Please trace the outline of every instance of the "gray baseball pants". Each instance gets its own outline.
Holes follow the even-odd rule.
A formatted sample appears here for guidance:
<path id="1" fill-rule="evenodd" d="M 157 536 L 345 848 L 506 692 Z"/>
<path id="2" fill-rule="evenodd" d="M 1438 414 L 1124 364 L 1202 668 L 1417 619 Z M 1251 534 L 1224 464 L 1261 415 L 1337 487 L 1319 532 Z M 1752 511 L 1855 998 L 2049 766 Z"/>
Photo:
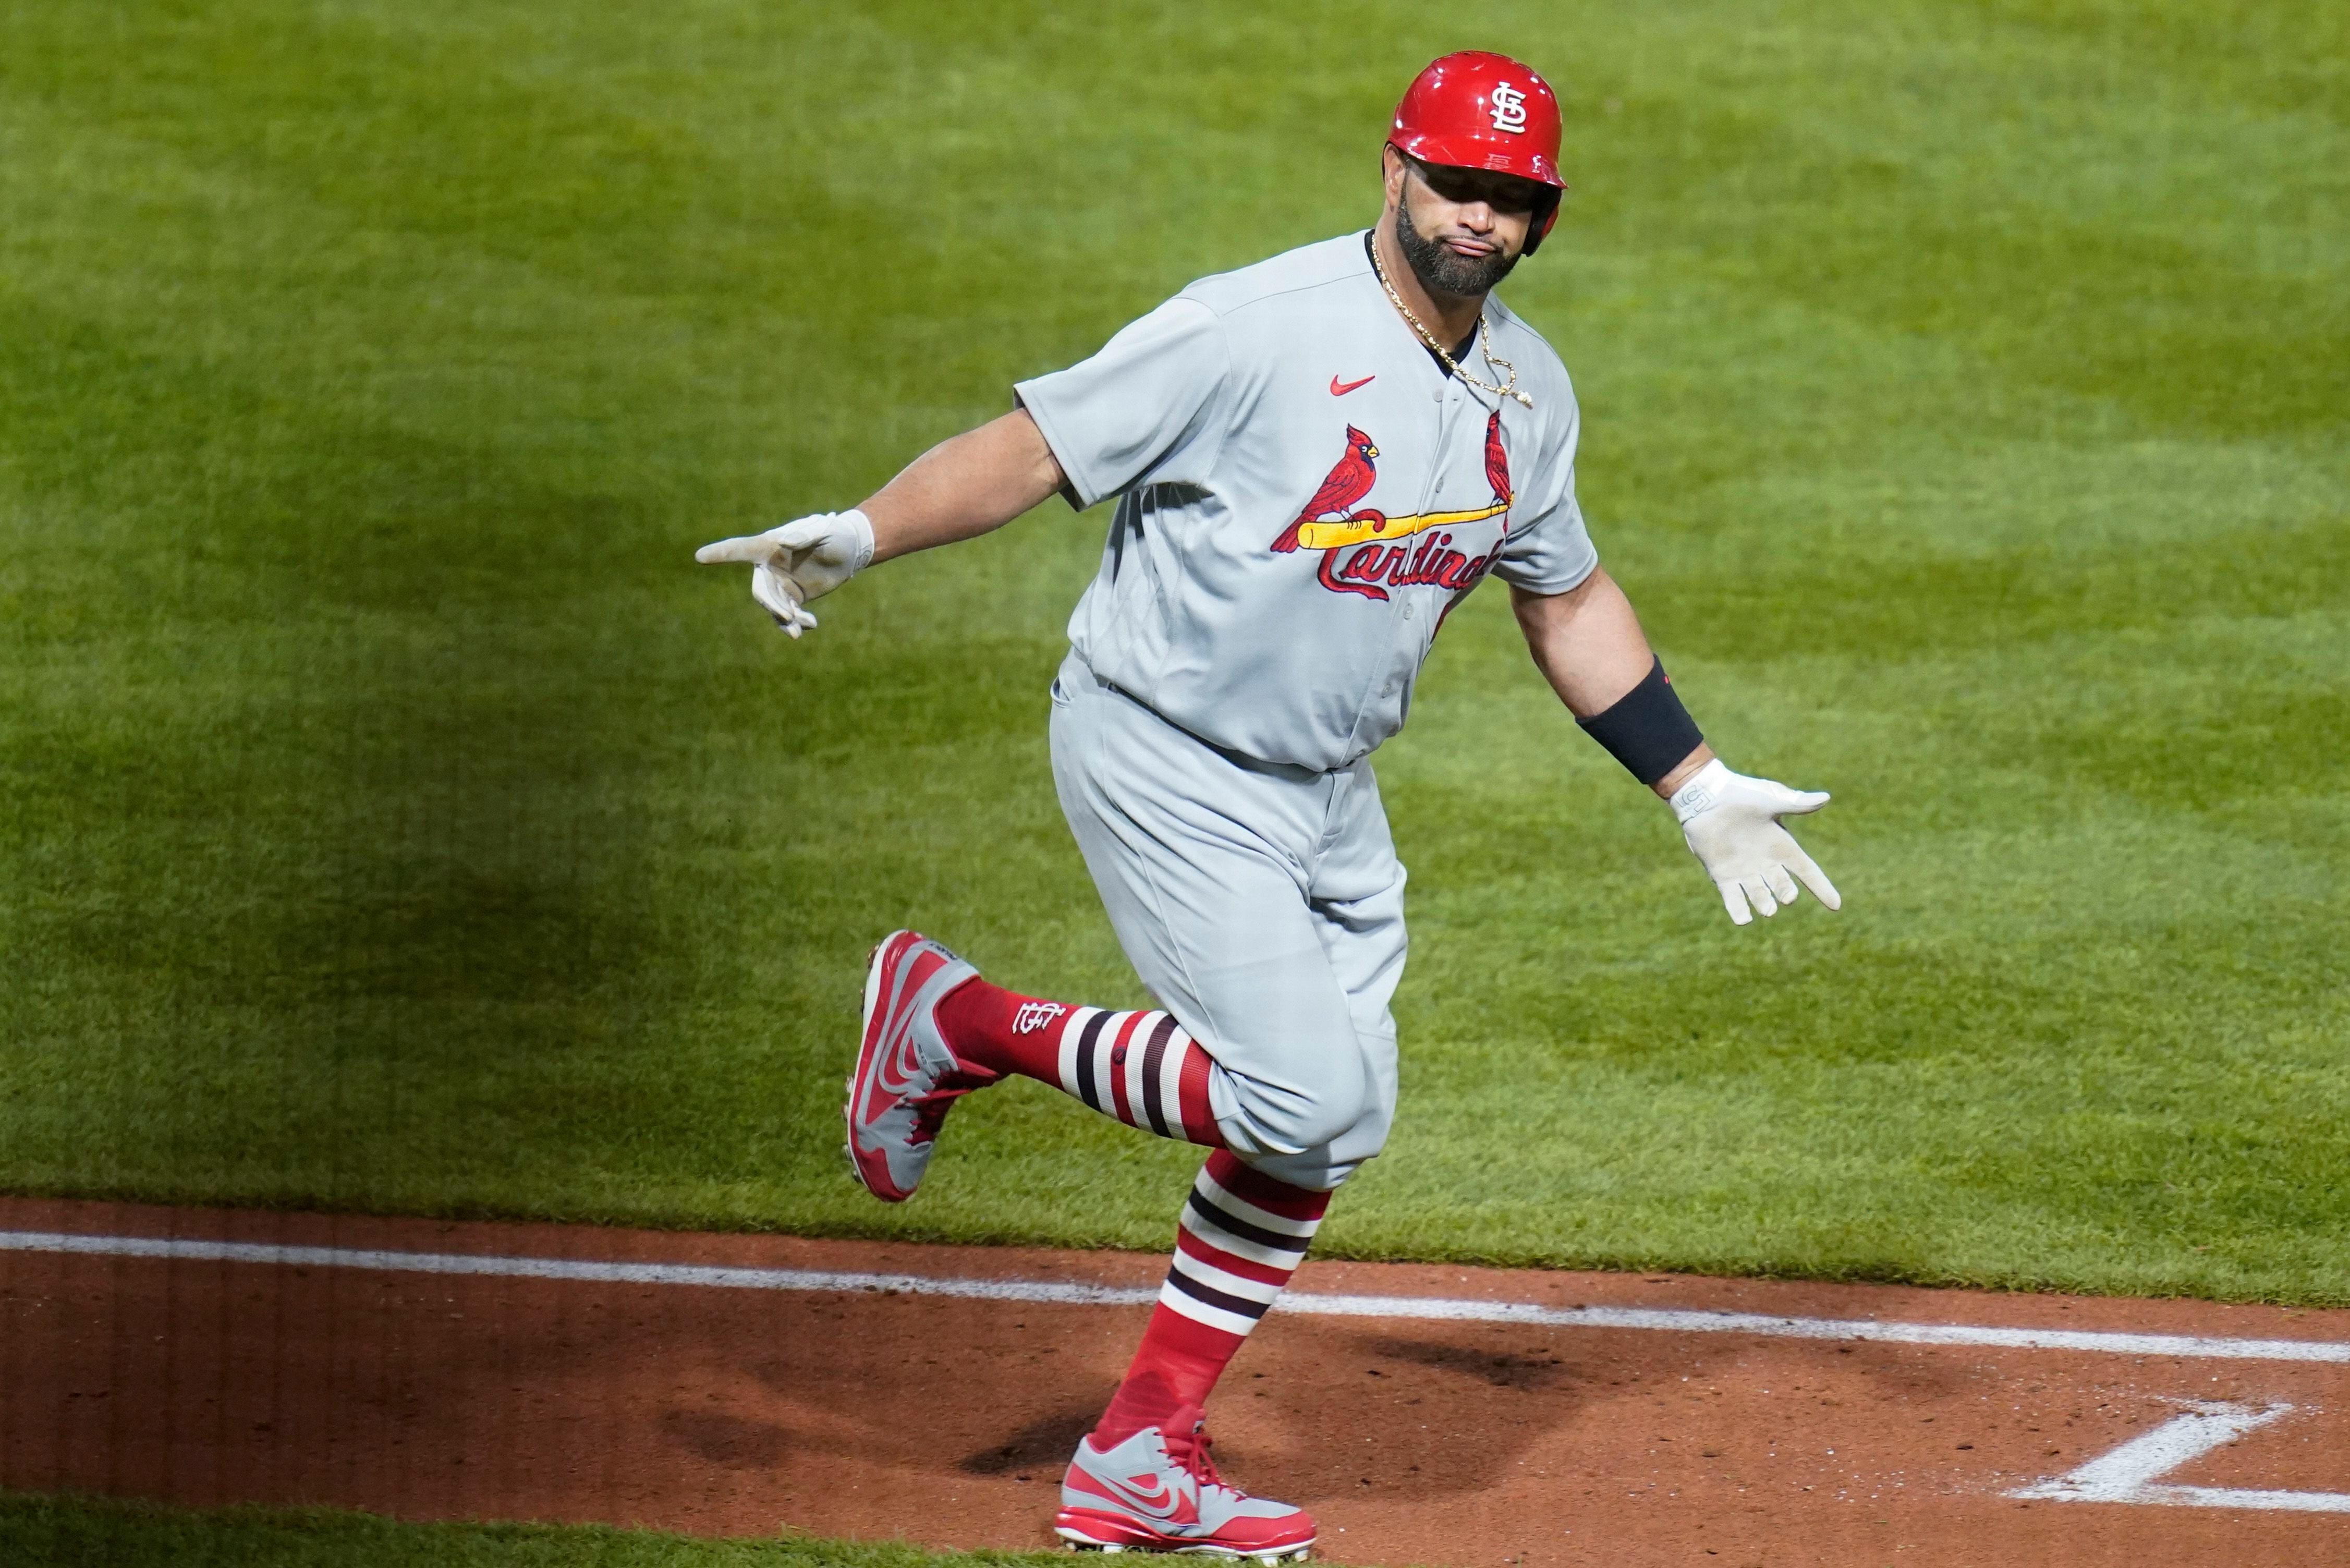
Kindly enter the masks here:
<path id="1" fill-rule="evenodd" d="M 1367 760 L 1329 773 L 1263 762 L 1219 750 L 1097 680 L 1073 652 L 1054 682 L 1051 751 L 1058 797 L 1123 948 L 1146 986 L 1222 1069 L 1211 1081 L 1211 1106 L 1233 1153 L 1263 1173 L 1304 1189 L 1333 1189 L 1384 1146 L 1395 1110 L 1398 1083 L 1396 1031 L 1389 1005 L 1407 958 L 1402 901 L 1405 880 Z"/>

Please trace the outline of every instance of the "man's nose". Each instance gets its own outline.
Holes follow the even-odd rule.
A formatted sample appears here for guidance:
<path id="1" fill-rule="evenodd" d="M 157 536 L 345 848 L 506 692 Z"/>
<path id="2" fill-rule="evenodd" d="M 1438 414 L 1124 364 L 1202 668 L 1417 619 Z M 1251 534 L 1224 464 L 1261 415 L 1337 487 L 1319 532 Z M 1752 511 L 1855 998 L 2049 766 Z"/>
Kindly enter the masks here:
<path id="1" fill-rule="evenodd" d="M 1496 216 L 1490 205 L 1482 202 L 1474 202 L 1465 205 L 1461 212 L 1461 221 L 1465 226 L 1481 233 L 1491 231 L 1495 225 Z"/>

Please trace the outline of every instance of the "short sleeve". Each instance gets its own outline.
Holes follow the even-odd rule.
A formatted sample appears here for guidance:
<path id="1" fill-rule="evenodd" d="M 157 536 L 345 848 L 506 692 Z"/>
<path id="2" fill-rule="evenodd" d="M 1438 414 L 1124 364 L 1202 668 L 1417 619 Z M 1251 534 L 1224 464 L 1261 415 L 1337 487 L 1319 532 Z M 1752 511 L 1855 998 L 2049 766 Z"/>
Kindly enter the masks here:
<path id="1" fill-rule="evenodd" d="M 1096 355 L 1070 368 L 1016 384 L 1015 395 L 1035 421 L 1068 481 L 1073 504 L 1081 508 L 1148 482 L 1206 481 L 1222 441 L 1224 393 L 1232 371 L 1222 323 L 1206 306 L 1180 295 L 1122 329 Z"/>
<path id="2" fill-rule="evenodd" d="M 1568 394 L 1565 417 L 1555 421 L 1511 512 L 1509 537 L 1493 569 L 1496 576 L 1514 587 L 1537 595 L 1560 595 L 1580 586 L 1599 563 L 1575 494 L 1575 462 L 1580 416 Z"/>

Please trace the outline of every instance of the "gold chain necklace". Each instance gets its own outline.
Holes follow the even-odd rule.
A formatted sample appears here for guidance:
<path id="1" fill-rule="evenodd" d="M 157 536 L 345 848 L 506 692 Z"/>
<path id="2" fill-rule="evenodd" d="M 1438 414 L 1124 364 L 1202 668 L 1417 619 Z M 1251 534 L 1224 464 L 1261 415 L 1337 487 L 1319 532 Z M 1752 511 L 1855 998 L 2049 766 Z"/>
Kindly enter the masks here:
<path id="1" fill-rule="evenodd" d="M 1507 371 L 1506 385 L 1497 385 L 1480 380 L 1461 369 L 1407 305 L 1389 282 L 1379 259 L 1375 239 L 1369 249 L 1376 276 L 1390 301 L 1429 350 L 1435 354 L 1451 375 L 1495 396 L 1513 399 L 1530 410 L 1534 406 L 1531 398 L 1518 389 L 1518 378 L 1513 363 L 1491 353 L 1491 327 L 1480 306 L 1478 339 L 1487 369 L 1500 379 L 1502 371 Z"/>

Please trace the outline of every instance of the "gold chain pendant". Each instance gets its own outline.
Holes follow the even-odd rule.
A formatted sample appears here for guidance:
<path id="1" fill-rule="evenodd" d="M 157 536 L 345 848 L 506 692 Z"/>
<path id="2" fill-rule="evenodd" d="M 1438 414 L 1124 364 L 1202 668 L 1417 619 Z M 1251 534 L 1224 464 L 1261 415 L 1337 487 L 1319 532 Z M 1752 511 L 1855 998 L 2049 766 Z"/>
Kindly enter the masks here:
<path id="1" fill-rule="evenodd" d="M 1425 346 L 1437 356 L 1451 375 L 1496 396 L 1513 399 L 1530 410 L 1534 406 L 1530 397 L 1519 389 L 1513 362 L 1495 357 L 1491 350 L 1491 328 L 1481 306 L 1479 320 L 1479 342 L 1487 369 L 1500 379 L 1502 371 L 1507 371 L 1506 385 L 1491 384 L 1468 374 L 1455 361 L 1400 297 L 1388 280 L 1377 253 L 1376 238 L 1368 248 L 1376 276 L 1392 304 Z"/>

